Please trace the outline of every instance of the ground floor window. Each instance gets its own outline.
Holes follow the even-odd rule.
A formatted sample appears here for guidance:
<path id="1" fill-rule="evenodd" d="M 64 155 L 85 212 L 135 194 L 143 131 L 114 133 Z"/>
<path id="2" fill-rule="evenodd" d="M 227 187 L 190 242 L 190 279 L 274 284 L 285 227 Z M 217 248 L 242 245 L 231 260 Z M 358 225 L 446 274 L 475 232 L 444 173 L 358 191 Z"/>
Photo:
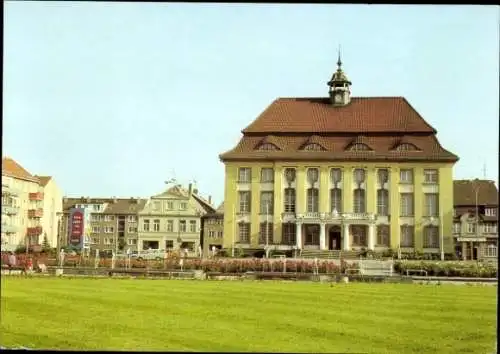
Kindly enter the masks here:
<path id="1" fill-rule="evenodd" d="M 296 224 L 292 223 L 286 223 L 282 225 L 282 243 L 286 245 L 295 245 L 296 243 Z"/>
<path id="2" fill-rule="evenodd" d="M 406 225 L 402 225 L 400 231 L 400 246 L 402 247 L 413 248 L 414 246 L 414 226 Z"/>
<path id="3" fill-rule="evenodd" d="M 351 227 L 352 239 L 352 245 L 355 246 L 366 246 L 367 244 L 367 230 L 366 226 L 358 225 L 354 225 Z"/>
<path id="4" fill-rule="evenodd" d="M 423 247 L 426 248 L 438 248 L 439 246 L 439 228 L 435 226 L 426 226 L 424 229 L 424 234 Z"/>
<path id="5" fill-rule="evenodd" d="M 137 245 L 137 239 L 128 239 L 128 245 Z"/>
<path id="6" fill-rule="evenodd" d="M 159 241 L 145 241 L 147 240 L 143 241 L 143 250 L 154 249 L 159 249 Z"/>
<path id="7" fill-rule="evenodd" d="M 497 257 L 497 246 L 493 244 L 489 244 L 486 248 L 485 252 L 485 256 L 488 257 Z"/>
<path id="8" fill-rule="evenodd" d="M 319 225 L 306 225 L 305 228 L 305 240 L 304 245 L 319 245 Z"/>
<path id="9" fill-rule="evenodd" d="M 388 225 L 378 225 L 377 228 L 377 244 L 378 246 L 382 246 L 389 247 L 390 245 L 390 226 Z"/>
<path id="10" fill-rule="evenodd" d="M 265 222 L 261 223 L 260 222 L 259 237 L 259 244 L 263 245 L 268 244 L 273 244 L 273 223 Z"/>
<path id="11" fill-rule="evenodd" d="M 250 224 L 248 223 L 240 223 L 238 232 L 239 240 L 240 243 L 246 244 L 250 243 Z"/>
<path id="12" fill-rule="evenodd" d="M 183 250 L 194 251 L 195 249 L 195 242 L 182 242 L 180 248 Z"/>
<path id="13" fill-rule="evenodd" d="M 165 243 L 165 249 L 170 250 L 174 248 L 174 241 L 172 240 L 166 240 Z"/>

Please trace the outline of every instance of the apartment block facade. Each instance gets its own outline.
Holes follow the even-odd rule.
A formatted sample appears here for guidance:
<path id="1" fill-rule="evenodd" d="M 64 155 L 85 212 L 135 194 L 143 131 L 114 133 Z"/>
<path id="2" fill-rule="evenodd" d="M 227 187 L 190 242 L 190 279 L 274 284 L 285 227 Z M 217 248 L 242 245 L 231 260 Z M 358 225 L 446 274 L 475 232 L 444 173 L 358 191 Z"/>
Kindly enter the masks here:
<path id="1" fill-rule="evenodd" d="M 498 257 L 498 189 L 494 182 L 490 180 L 454 180 L 454 214 L 453 235 L 455 239 L 456 254 L 464 260 L 496 260 Z"/>
<path id="2" fill-rule="evenodd" d="M 60 224 L 61 246 L 67 246 L 70 235 L 70 213 L 72 209 L 84 209 L 90 211 L 90 223 L 89 228 L 90 248 L 92 252 L 96 249 L 106 251 L 123 251 L 129 248 L 132 250 L 137 250 L 138 240 L 138 214 L 144 207 L 146 203 L 146 199 L 138 198 L 92 198 L 88 197 L 72 198 L 65 197 L 63 200 L 64 210 Z"/>
<path id="3" fill-rule="evenodd" d="M 204 255 L 209 254 L 214 246 L 217 249 L 221 249 L 223 245 L 224 221 L 224 203 L 221 203 L 213 213 L 208 213 L 201 217 L 201 236 L 200 240 Z"/>
<path id="4" fill-rule="evenodd" d="M 22 245 L 35 249 L 40 248 L 46 238 L 51 247 L 56 247 L 57 241 L 57 215 L 62 211 L 62 193 L 52 176 L 39 176 L 33 175 L 12 158 L 3 157 L 2 165 L 2 250 L 13 250 Z"/>

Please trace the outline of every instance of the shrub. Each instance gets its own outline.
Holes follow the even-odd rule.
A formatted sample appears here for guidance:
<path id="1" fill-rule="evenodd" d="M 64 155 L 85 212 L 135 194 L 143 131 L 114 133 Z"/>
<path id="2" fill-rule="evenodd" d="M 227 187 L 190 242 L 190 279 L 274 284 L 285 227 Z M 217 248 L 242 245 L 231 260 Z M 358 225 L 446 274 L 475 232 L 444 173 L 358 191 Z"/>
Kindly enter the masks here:
<path id="1" fill-rule="evenodd" d="M 428 276 L 438 276 L 461 277 L 469 277 L 492 278 L 497 277 L 497 269 L 492 265 L 480 263 L 474 263 L 457 261 L 453 262 L 447 261 L 448 262 L 434 261 L 397 261 L 394 265 L 395 271 L 405 275 L 407 269 L 421 269 L 426 271 Z"/>

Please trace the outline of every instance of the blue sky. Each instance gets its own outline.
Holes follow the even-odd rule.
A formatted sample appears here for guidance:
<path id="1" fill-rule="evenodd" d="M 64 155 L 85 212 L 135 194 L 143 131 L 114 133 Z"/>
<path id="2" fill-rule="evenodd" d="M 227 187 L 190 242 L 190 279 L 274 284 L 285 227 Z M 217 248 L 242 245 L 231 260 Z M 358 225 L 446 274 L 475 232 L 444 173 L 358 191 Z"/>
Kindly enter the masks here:
<path id="1" fill-rule="evenodd" d="M 499 12 L 496 6 L 430 6 L 235 4 L 212 4 L 61 2 L 6 2 L 4 20 L 4 109 L 3 154 L 13 157 L 32 173 L 53 175 L 65 194 L 71 196 L 148 196 L 164 190 L 163 181 L 175 175 L 183 184 L 196 179 L 200 193 L 213 196 L 216 202 L 222 201 L 224 190 L 224 168 L 217 155 L 232 148 L 241 136 L 240 131 L 277 97 L 327 95 L 326 83 L 335 69 L 338 44 L 342 45 L 343 67 L 353 83 L 353 96 L 404 96 L 437 131 L 443 147 L 461 156 L 454 172 L 455 178 L 483 177 L 483 163 L 487 166 L 487 178 L 498 181 L 499 55 Z"/>

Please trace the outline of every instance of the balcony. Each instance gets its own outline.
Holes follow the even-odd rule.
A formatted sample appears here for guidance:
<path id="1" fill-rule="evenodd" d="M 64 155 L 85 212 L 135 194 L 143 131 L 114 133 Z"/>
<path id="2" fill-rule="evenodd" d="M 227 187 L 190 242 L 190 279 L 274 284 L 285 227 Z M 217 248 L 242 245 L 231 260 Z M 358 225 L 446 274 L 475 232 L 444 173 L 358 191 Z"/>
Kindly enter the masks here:
<path id="1" fill-rule="evenodd" d="M 15 197 L 20 195 L 21 193 L 21 191 L 19 189 L 13 188 L 7 185 L 2 184 L 2 195 L 8 195 L 13 196 Z"/>
<path id="2" fill-rule="evenodd" d="M 37 226 L 35 227 L 28 227 L 27 230 L 27 236 L 32 237 L 39 236 L 41 235 L 43 230 L 41 226 Z"/>
<path id="3" fill-rule="evenodd" d="M 19 207 L 15 206 L 2 205 L 2 214 L 5 215 L 17 215 L 19 211 Z"/>
<path id="4" fill-rule="evenodd" d="M 39 192 L 35 192 L 37 193 L 29 193 L 29 200 L 32 201 L 43 201 L 43 193 Z"/>
<path id="5" fill-rule="evenodd" d="M 322 223 L 320 222 L 328 223 L 332 223 L 344 221 L 344 222 L 355 221 L 361 221 L 365 222 L 372 221 L 376 220 L 377 216 L 375 213 L 328 213 L 310 212 L 305 213 L 282 213 L 282 222 L 295 222 L 297 221 L 305 223 Z"/>
<path id="6" fill-rule="evenodd" d="M 7 234 L 16 233 L 19 229 L 17 226 L 5 223 L 2 223 L 1 226 L 1 232 Z"/>
<path id="7" fill-rule="evenodd" d="M 32 209 L 28 210 L 28 217 L 31 218 L 39 218 L 43 217 L 43 209 L 41 208 L 37 208 L 39 209 Z"/>

